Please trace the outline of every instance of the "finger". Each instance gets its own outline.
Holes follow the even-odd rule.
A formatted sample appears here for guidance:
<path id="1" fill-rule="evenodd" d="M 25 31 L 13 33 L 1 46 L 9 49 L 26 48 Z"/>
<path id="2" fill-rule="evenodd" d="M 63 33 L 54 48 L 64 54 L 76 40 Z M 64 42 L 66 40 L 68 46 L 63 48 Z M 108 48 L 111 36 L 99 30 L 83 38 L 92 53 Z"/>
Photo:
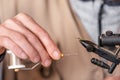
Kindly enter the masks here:
<path id="1" fill-rule="evenodd" d="M 22 59 L 27 59 L 27 55 L 25 55 L 25 52 L 18 46 L 10 39 L 9 38 L 4 36 L 0 36 L 0 46 L 5 47 L 5 48 L 11 50 L 14 54 L 15 52 L 16 56 Z"/>
<path id="2" fill-rule="evenodd" d="M 117 77 L 113 76 L 115 77 L 111 76 L 104 79 L 105 80 L 120 80 L 120 77 Z"/>
<path id="3" fill-rule="evenodd" d="M 54 59 L 60 59 L 60 52 L 56 45 L 54 43 L 46 31 L 39 26 L 31 17 L 23 13 L 19 14 L 15 17 L 15 18 L 21 22 L 30 30 L 35 34 L 38 36 L 42 43 L 45 47 L 50 56 Z"/>
<path id="4" fill-rule="evenodd" d="M 37 62 L 41 59 L 40 58 L 37 52 L 32 46 L 30 43 L 29 45 L 29 43 L 23 35 L 19 33 L 12 30 L 8 29 L 3 26 L 1 27 L 0 28 L 0 35 L 3 36 L 7 36 L 8 37 L 14 42 L 21 48 L 22 48 L 22 49 L 29 57 L 31 61 L 36 63 Z"/>
<path id="5" fill-rule="evenodd" d="M 26 29 L 24 25 L 15 19 L 13 18 L 8 20 L 4 23 L 5 27 L 6 27 L 13 30 L 18 32 L 24 35 L 31 44 L 38 52 L 41 58 L 41 63 L 45 66 L 47 67 L 48 66 L 51 64 L 51 60 L 47 52 L 46 52 L 38 38 L 30 31 L 27 29 Z"/>

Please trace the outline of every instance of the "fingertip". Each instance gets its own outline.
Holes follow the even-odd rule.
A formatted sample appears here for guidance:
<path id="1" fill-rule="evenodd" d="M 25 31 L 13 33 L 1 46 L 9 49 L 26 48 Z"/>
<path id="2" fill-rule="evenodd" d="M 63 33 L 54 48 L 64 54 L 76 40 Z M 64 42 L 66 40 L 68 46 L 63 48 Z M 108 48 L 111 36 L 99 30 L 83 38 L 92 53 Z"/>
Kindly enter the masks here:
<path id="1" fill-rule="evenodd" d="M 45 60 L 44 65 L 45 67 L 49 67 L 51 65 L 52 61 L 50 59 L 46 59 L 48 60 Z"/>
<path id="2" fill-rule="evenodd" d="M 60 52 L 56 51 L 54 51 L 52 55 L 54 60 L 59 60 L 61 57 Z"/>

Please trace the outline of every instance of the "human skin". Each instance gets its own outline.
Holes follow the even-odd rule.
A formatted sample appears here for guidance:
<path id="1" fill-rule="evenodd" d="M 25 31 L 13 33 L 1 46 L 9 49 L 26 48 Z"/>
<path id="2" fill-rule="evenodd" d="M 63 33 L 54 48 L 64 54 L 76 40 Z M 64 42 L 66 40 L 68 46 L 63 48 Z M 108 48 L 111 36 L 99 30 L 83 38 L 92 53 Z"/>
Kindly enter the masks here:
<path id="1" fill-rule="evenodd" d="M 43 66 L 47 67 L 51 65 L 52 59 L 56 60 L 60 59 L 60 53 L 61 53 L 59 49 L 57 47 L 53 41 L 50 37 L 48 33 L 38 24 L 36 23 L 34 19 L 27 14 L 25 13 L 20 13 L 14 17 L 9 19 L 5 21 L 1 24 L 0 25 L 0 47 L 3 47 L 10 50 L 18 57 L 22 59 L 26 59 L 28 58 L 33 62 L 35 63 L 40 62 Z"/>
<path id="2" fill-rule="evenodd" d="M 103 80 L 120 80 L 120 77 L 112 76 L 108 77 Z"/>
<path id="3" fill-rule="evenodd" d="M 5 47 L 3 48 L 9 49 L 18 57 L 22 59 L 26 59 L 28 58 L 33 62 L 35 63 L 40 62 L 43 66 L 47 67 L 51 65 L 52 59 L 56 60 L 60 59 L 60 51 L 57 47 L 53 41 L 50 37 L 48 33 L 38 24 L 36 23 L 34 19 L 27 14 L 25 13 L 19 13 L 19 14 L 12 18 L 8 19 L 1 24 L 0 25 L 0 47 Z M 103 80 L 120 80 L 120 77 L 108 77 Z M 0 54 L 2 54 L 1 52 Z"/>

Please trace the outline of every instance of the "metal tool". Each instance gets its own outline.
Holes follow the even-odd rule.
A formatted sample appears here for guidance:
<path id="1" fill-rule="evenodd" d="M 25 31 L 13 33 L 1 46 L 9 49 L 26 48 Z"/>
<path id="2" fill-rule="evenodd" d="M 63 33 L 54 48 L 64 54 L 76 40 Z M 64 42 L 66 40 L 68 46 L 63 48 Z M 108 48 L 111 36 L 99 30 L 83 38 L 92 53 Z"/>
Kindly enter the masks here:
<path id="1" fill-rule="evenodd" d="M 21 59 L 16 56 L 12 51 L 8 50 L 7 49 L 6 53 L 9 54 L 10 58 L 10 66 L 9 64 L 8 69 L 14 69 L 15 72 L 16 70 L 16 72 L 20 70 L 31 70 L 38 66 L 39 65 L 41 64 L 39 63 L 36 64 L 30 68 L 27 68 L 23 63 L 22 65 Z"/>
<path id="2" fill-rule="evenodd" d="M 120 57 L 119 59 L 118 55 L 120 51 L 120 34 L 113 34 L 113 32 L 111 31 L 107 31 L 106 34 L 103 34 L 99 36 L 99 45 L 96 44 L 90 41 L 86 40 L 80 40 L 80 43 L 85 47 L 88 52 L 93 52 L 103 58 L 106 59 L 106 60 L 111 62 L 112 64 L 110 65 L 103 61 L 98 59 L 94 58 L 91 59 L 91 63 L 92 63 L 105 69 L 109 69 L 108 70 L 109 73 L 113 73 L 113 72 L 116 67 L 120 62 Z"/>

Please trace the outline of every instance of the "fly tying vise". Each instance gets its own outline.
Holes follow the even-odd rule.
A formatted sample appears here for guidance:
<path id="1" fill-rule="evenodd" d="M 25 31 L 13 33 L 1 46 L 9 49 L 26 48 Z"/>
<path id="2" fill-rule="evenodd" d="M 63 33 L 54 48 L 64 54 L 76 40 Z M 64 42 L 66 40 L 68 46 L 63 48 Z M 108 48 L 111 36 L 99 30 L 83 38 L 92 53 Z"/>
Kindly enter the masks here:
<path id="1" fill-rule="evenodd" d="M 91 63 L 95 64 L 96 65 L 105 69 L 109 69 L 108 70 L 109 73 L 113 73 L 113 72 L 118 64 L 120 63 L 120 59 L 118 55 L 120 51 L 120 34 L 115 34 L 111 31 L 106 31 L 106 32 L 105 34 L 101 34 L 98 39 L 99 39 L 99 45 L 96 44 L 90 41 L 86 40 L 80 40 L 80 43 L 85 47 L 88 52 L 93 52 L 99 56 L 103 58 L 112 63 L 111 65 L 106 63 L 105 61 L 94 58 L 91 59 Z"/>

